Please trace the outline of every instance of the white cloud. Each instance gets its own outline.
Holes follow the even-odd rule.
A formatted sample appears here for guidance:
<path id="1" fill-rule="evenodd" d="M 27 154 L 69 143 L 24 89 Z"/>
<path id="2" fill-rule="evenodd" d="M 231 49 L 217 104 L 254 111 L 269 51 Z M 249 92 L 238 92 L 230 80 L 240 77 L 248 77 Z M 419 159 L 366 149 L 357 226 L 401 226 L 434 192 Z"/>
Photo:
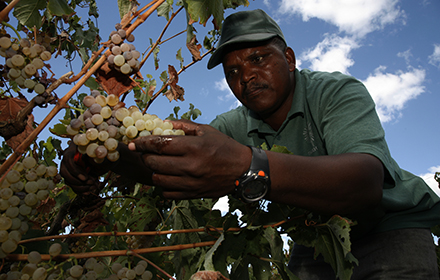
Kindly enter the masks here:
<path id="1" fill-rule="evenodd" d="M 359 37 L 362 37 L 375 30 L 383 28 L 387 24 L 395 22 L 398 18 L 403 18 L 404 14 L 397 5 L 398 0 L 309 0 L 281 0 L 280 12 L 297 14 L 301 15 L 303 20 L 307 21 L 311 18 L 317 18 L 336 25 L 340 30 Z"/>
<path id="2" fill-rule="evenodd" d="M 425 90 L 423 83 L 425 79 L 425 70 L 412 68 L 406 72 L 400 71 L 394 74 L 384 72 L 387 67 L 380 66 L 363 82 L 369 91 L 376 104 L 377 111 L 382 122 L 387 122 L 395 119 L 408 101 L 415 98 Z"/>
<path id="3" fill-rule="evenodd" d="M 354 64 L 354 60 L 351 57 L 351 51 L 356 48 L 358 48 L 357 42 L 352 38 L 326 34 L 324 40 L 316 45 L 316 47 L 301 54 L 301 61 L 310 61 L 310 69 L 317 71 L 339 71 L 346 74 L 350 74 L 347 69 Z"/>
<path id="4" fill-rule="evenodd" d="M 440 68 L 440 44 L 435 44 L 434 46 L 434 50 L 433 54 L 429 56 L 429 63 L 439 68 Z"/>
<path id="5" fill-rule="evenodd" d="M 398 53 L 397 56 L 400 57 L 404 58 L 406 63 L 409 65 L 410 61 L 410 59 L 412 56 L 411 50 L 409 48 L 407 51 L 401 52 Z"/>
<path id="6" fill-rule="evenodd" d="M 234 101 L 229 108 L 229 109 L 233 109 L 241 105 L 241 102 L 236 99 L 236 98 L 230 89 L 227 83 L 225 78 L 221 79 L 223 80 L 217 81 L 216 81 L 214 85 L 216 89 L 221 91 L 225 91 L 228 92 L 224 95 L 221 95 L 217 97 L 221 102 L 230 102 L 231 100 L 235 100 Z"/>
<path id="7" fill-rule="evenodd" d="M 419 175 L 433 190 L 438 196 L 440 196 L 440 192 L 439 183 L 435 180 L 434 176 L 436 172 L 440 172 L 440 166 L 435 166 L 428 169 L 428 173 L 423 174 Z"/>

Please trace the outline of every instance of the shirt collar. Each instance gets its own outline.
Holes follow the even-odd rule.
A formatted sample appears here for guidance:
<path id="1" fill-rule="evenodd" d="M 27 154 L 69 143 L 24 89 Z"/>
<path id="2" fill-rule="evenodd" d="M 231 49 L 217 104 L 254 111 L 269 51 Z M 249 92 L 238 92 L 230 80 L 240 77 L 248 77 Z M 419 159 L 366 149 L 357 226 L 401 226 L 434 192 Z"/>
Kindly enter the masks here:
<path id="1" fill-rule="evenodd" d="M 301 85 L 301 75 L 297 68 L 295 71 L 295 77 L 296 81 L 295 90 L 291 106 L 291 108 L 288 113 L 287 118 L 279 129 L 282 130 L 285 125 L 287 121 L 295 117 L 304 115 L 304 109 L 305 99 L 304 92 Z M 258 115 L 254 112 L 248 109 L 247 110 L 248 117 L 247 130 L 247 134 L 249 135 L 253 132 L 257 132 L 267 134 L 272 134 L 276 133 L 268 124 L 264 123 Z"/>

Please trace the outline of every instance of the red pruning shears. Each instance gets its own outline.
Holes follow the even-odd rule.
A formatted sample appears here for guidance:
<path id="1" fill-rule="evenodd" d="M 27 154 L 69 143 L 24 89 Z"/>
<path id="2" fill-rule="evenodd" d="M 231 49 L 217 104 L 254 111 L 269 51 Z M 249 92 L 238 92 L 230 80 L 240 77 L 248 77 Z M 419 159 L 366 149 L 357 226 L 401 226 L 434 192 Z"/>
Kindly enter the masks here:
<path id="1" fill-rule="evenodd" d="M 74 162 L 78 165 L 85 169 L 88 174 L 90 170 L 90 166 L 87 166 L 82 157 L 83 157 L 83 153 L 82 155 L 81 153 L 77 151 L 74 156 Z"/>

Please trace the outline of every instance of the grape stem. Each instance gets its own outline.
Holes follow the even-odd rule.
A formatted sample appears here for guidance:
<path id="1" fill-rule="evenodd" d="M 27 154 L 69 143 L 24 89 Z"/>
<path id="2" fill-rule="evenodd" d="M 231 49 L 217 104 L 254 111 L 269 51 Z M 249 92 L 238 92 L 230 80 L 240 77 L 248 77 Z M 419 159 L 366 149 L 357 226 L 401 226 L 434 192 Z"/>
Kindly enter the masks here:
<path id="1" fill-rule="evenodd" d="M 6 26 L 10 28 L 14 31 L 17 36 L 18 39 L 21 40 L 21 37 L 17 30 L 11 25 L 9 23 L 2 21 L 2 25 Z M 3 9 L 2 13 L 4 11 Z"/>

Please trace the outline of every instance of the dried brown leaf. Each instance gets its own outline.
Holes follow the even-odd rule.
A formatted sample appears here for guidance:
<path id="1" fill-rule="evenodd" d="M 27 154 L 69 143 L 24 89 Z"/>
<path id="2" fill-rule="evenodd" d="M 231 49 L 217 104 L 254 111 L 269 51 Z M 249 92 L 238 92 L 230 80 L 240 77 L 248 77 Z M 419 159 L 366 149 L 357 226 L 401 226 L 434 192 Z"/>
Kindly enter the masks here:
<path id="1" fill-rule="evenodd" d="M 105 63 L 96 73 L 96 80 L 108 94 L 114 94 L 120 97 L 124 93 L 129 91 L 137 85 L 133 80 L 131 80 L 129 76 L 122 73 L 114 69 L 109 67 L 108 63 Z"/>
<path id="2" fill-rule="evenodd" d="M 24 129 L 21 133 L 11 137 L 5 142 L 14 150 L 32 133 L 34 129 L 33 125 L 34 119 L 33 115 L 32 114 L 28 116 L 26 125 Z"/>
<path id="3" fill-rule="evenodd" d="M 193 61 L 198 61 L 202 59 L 201 55 L 200 50 L 202 46 L 197 42 L 196 36 L 193 36 L 191 40 L 186 45 L 188 49 L 192 55 L 193 59 Z"/>

